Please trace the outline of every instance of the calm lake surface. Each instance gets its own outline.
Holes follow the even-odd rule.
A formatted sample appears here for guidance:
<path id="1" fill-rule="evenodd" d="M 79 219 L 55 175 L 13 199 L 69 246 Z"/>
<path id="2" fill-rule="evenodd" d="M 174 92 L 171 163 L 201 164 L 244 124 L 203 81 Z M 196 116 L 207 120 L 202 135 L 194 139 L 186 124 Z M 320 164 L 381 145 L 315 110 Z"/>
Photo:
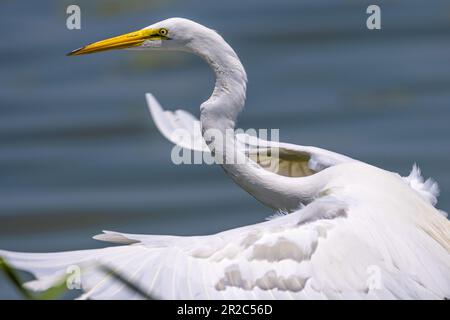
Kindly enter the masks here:
<path id="1" fill-rule="evenodd" d="M 376 1 L 382 7 L 382 31 L 369 31 L 366 27 L 368 1 L 296 1 L 292 0 L 272 1 L 149 1 L 75 1 L 82 9 L 82 30 L 66 30 L 66 7 L 74 1 L 42 1 L 3 1 L 0 7 L 0 239 L 0 249 L 43 252 L 105 247 L 90 237 L 105 229 L 125 232 L 186 235 L 207 234 L 264 220 L 273 213 L 239 188 L 217 166 L 197 165 L 173 165 L 170 159 L 172 145 L 161 136 L 152 122 L 145 103 L 144 93 L 152 92 L 166 109 L 183 108 L 199 116 L 199 105 L 210 96 L 214 78 L 205 63 L 195 56 L 179 53 L 158 53 L 117 51 L 78 57 L 66 57 L 65 53 L 87 43 L 140 28 L 169 17 L 178 16 L 189 18 L 218 30 L 235 49 L 246 67 L 249 79 L 247 104 L 238 124 L 242 128 L 280 128 L 280 140 L 330 149 L 404 175 L 408 174 L 414 162 L 419 164 L 426 177 L 434 177 L 442 188 L 438 207 L 450 211 L 450 1 Z M 0 276 L 0 298 L 19 297 Z"/>

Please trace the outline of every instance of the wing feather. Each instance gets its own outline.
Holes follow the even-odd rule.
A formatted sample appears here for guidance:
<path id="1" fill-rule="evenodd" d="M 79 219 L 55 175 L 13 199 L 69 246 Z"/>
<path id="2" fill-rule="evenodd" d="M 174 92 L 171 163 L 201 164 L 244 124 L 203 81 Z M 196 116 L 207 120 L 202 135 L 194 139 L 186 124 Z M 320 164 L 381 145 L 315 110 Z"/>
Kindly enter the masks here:
<path id="1" fill-rule="evenodd" d="M 310 146 L 303 146 L 266 140 L 243 133 L 237 133 L 236 137 L 243 151 L 248 153 L 250 158 L 266 170 L 288 177 L 302 177 L 311 175 L 332 166 L 358 160 L 327 150 Z M 210 151 L 203 139 L 200 128 L 200 122 L 191 114 L 183 110 L 171 111 L 165 111 L 153 96 L 149 92 L 146 96 L 148 105 L 153 119 L 160 132 L 171 142 L 184 148 L 209 153 Z M 432 179 L 424 180 L 417 165 L 414 165 L 410 175 L 403 178 L 406 183 L 423 198 L 431 204 L 436 205 L 439 192 L 438 184 Z M 446 212 L 440 211 L 444 216 L 448 216 Z"/>
<path id="2" fill-rule="evenodd" d="M 345 156 L 326 150 L 320 148 L 268 141 L 243 133 L 237 133 L 236 137 L 243 151 L 248 153 L 251 159 L 267 170 L 284 176 L 293 177 L 298 177 L 307 176 L 331 166 L 338 164 L 355 160 Z M 209 153 L 210 151 L 202 136 L 200 122 L 191 114 L 183 110 L 169 111 L 164 110 L 152 94 L 147 93 L 146 96 L 149 109 L 156 126 L 166 139 L 179 146 L 187 149 Z"/>
<path id="3" fill-rule="evenodd" d="M 424 231 L 411 219 L 399 223 L 365 207 L 347 201 L 324 197 L 291 214 L 258 224 L 201 237 L 177 237 L 122 234 L 122 239 L 133 240 L 132 244 L 101 249 L 57 253 L 35 254 L 0 251 L 15 267 L 33 272 L 38 279 L 34 281 L 33 289 L 42 290 L 51 284 L 51 276 L 55 279 L 63 273 L 69 264 L 106 263 L 157 298 L 214 299 L 332 299 L 353 298 L 362 299 L 399 298 L 403 299 L 426 298 L 441 299 L 450 296 L 450 256 L 448 251 L 428 233 Z M 85 293 L 84 298 L 101 299 L 120 299 L 137 298 L 136 294 L 95 268 L 91 268 L 82 276 Z M 118 233 L 108 232 L 112 240 L 117 240 Z M 438 215 L 434 218 L 442 222 L 444 218 Z M 443 233 L 449 226 L 442 224 Z M 321 211 L 341 213 L 331 215 Z M 304 218 L 313 216 L 319 219 Z"/>

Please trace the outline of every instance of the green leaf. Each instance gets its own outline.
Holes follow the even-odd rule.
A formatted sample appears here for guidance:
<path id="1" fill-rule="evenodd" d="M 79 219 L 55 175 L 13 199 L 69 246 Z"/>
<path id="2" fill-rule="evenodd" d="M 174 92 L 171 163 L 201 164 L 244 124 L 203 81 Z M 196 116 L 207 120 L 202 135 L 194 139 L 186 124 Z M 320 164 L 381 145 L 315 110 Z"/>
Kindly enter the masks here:
<path id="1" fill-rule="evenodd" d="M 66 282 L 68 277 L 64 276 L 61 280 L 55 283 L 56 284 L 45 291 L 44 291 L 35 296 L 35 299 L 42 300 L 54 300 L 58 299 L 68 290 L 67 288 L 67 284 Z"/>
<path id="2" fill-rule="evenodd" d="M 10 266 L 9 265 L 4 258 L 0 257 L 0 269 L 6 276 L 25 299 L 32 299 L 34 298 L 32 294 L 25 288 L 23 287 L 22 282 L 20 278 L 14 269 Z"/>
<path id="3" fill-rule="evenodd" d="M 53 286 L 45 291 L 35 295 L 28 290 L 23 286 L 23 282 L 20 278 L 15 270 L 8 264 L 4 258 L 0 257 L 0 269 L 25 299 L 32 300 L 38 299 L 41 300 L 49 300 L 58 299 L 67 289 L 66 281 L 68 276 L 65 276 Z"/>

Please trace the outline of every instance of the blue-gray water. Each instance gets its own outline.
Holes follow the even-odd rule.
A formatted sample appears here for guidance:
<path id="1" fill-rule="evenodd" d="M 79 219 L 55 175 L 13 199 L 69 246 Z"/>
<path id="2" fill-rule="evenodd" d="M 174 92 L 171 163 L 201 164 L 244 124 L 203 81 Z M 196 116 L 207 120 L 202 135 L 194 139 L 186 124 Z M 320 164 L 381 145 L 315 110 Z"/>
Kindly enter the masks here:
<path id="1" fill-rule="evenodd" d="M 425 175 L 434 177 L 441 186 L 440 208 L 450 211 L 450 124 L 450 1 L 378 1 L 382 10 L 382 31 L 369 31 L 366 27 L 366 8 L 372 2 L 360 1 L 283 0 L 279 1 L 242 0 L 212 1 L 129 1 L 9 1 L 0 3 L 0 248 L 25 251 L 53 251 L 100 247 L 104 246 L 90 237 L 104 229 L 134 233 L 205 234 L 264 220 L 271 212 L 239 188 L 217 166 L 195 165 L 174 166 L 170 159 L 171 144 L 160 135 L 152 122 L 144 100 L 144 92 L 151 92 L 168 108 L 183 108 L 197 115 L 200 103 L 209 97 L 213 84 L 213 75 L 202 60 L 183 53 L 158 54 L 120 51 L 77 57 L 66 57 L 65 53 L 89 42 L 134 30 L 172 16 L 187 17 L 218 30 L 235 49 L 246 67 L 249 78 L 247 106 L 238 123 L 241 128 L 279 128 L 282 141 L 327 148 L 406 175 L 415 161 L 420 165 Z M 79 4 L 82 11 L 82 31 L 68 31 L 65 26 L 67 4 Z M 18 296 L 0 277 L 0 299 Z"/>

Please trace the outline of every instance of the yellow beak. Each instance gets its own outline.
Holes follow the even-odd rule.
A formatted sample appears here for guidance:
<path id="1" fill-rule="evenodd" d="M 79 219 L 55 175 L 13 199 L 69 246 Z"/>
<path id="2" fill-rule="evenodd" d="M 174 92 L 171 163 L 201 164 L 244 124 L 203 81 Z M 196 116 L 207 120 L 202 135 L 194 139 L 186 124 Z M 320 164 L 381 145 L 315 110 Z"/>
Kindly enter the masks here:
<path id="1" fill-rule="evenodd" d="M 144 42 L 148 40 L 158 40 L 169 39 L 164 36 L 159 34 L 160 29 L 143 29 L 137 31 L 99 41 L 85 46 L 75 50 L 67 54 L 68 56 L 77 55 L 88 54 L 103 51 L 115 49 L 121 49 L 133 47 L 141 45 Z"/>

